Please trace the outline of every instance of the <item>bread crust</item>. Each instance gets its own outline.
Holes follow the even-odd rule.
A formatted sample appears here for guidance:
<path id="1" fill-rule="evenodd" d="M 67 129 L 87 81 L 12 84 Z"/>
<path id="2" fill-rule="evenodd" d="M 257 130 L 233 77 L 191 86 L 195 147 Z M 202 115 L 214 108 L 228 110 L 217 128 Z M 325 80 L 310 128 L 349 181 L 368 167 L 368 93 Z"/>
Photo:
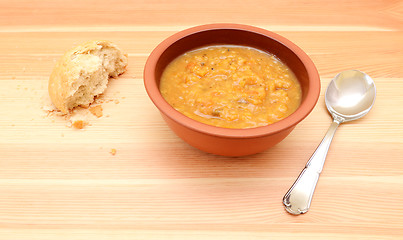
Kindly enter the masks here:
<path id="1" fill-rule="evenodd" d="M 68 104 L 68 100 L 77 90 L 75 84 L 78 80 L 83 72 L 87 71 L 85 64 L 75 61 L 74 60 L 75 56 L 80 55 L 90 55 L 94 51 L 104 48 L 108 48 L 118 52 L 120 58 L 119 61 L 122 62 L 122 67 L 118 69 L 111 75 L 116 76 L 122 74 L 126 69 L 128 59 L 127 58 L 127 54 L 123 54 L 121 50 L 114 44 L 109 41 L 103 40 L 93 40 L 79 45 L 67 51 L 57 62 L 49 79 L 48 89 L 49 95 L 54 105 L 62 112 L 66 114 L 69 112 Z"/>

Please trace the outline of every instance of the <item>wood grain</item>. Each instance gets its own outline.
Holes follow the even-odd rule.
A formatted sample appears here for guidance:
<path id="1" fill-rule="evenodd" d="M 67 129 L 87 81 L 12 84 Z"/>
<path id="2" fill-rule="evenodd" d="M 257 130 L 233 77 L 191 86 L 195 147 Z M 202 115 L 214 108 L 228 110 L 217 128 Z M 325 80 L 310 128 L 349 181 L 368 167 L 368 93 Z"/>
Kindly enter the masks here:
<path id="1" fill-rule="evenodd" d="M 403 1 L 290 1 L 170 1 L 42 1 L 0 1 L 0 239 L 98 239 L 249 239 L 403 239 L 403 127 L 402 123 L 403 85 Z M 144 90 L 142 74 L 146 59 L 156 45 L 171 34 L 191 26 L 215 22 L 230 22 L 255 25 L 279 33 L 297 44 L 313 59 L 322 78 L 321 96 L 315 109 L 283 142 L 265 152 L 248 157 L 232 158 L 210 155 L 194 149 L 175 136 L 165 124 Z M 69 129 L 66 118 L 47 113 L 42 108 L 48 105 L 47 82 L 56 60 L 68 49 L 77 44 L 90 39 L 107 39 L 113 41 L 129 54 L 129 69 L 120 78 L 111 80 L 103 98 L 104 117 L 90 120 L 91 125 L 82 130 Z M 334 74 L 346 69 L 360 69 L 373 77 L 377 87 L 377 98 L 374 108 L 362 119 L 341 126 L 335 136 L 309 212 L 297 217 L 287 214 L 280 201 L 323 137 L 330 123 L 324 102 L 324 91 Z M 112 148 L 117 150 L 116 155 L 109 154 Z"/>

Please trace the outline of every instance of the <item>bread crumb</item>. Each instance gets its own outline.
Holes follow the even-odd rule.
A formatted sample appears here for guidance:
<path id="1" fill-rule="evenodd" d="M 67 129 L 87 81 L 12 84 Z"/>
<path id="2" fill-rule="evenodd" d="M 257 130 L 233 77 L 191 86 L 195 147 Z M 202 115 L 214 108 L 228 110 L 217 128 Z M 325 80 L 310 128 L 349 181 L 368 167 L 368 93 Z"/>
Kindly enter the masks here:
<path id="1" fill-rule="evenodd" d="M 61 133 L 61 137 L 64 137 L 64 133 Z"/>
<path id="2" fill-rule="evenodd" d="M 97 96 L 94 98 L 94 100 L 93 104 L 100 104 L 104 103 L 104 94 L 101 94 Z"/>
<path id="3" fill-rule="evenodd" d="M 89 111 L 98 118 L 102 117 L 103 115 L 103 109 L 101 105 L 99 105 L 89 108 Z"/>
<path id="4" fill-rule="evenodd" d="M 120 103 L 118 99 L 115 99 L 114 102 L 115 104 L 119 104 Z"/>
<path id="5" fill-rule="evenodd" d="M 116 149 L 112 148 L 114 149 L 111 149 L 110 154 L 112 155 L 116 155 L 116 151 L 117 153 Z"/>
<path id="6" fill-rule="evenodd" d="M 72 125 L 74 128 L 79 129 L 83 129 L 87 123 L 81 120 L 77 120 L 73 122 Z"/>

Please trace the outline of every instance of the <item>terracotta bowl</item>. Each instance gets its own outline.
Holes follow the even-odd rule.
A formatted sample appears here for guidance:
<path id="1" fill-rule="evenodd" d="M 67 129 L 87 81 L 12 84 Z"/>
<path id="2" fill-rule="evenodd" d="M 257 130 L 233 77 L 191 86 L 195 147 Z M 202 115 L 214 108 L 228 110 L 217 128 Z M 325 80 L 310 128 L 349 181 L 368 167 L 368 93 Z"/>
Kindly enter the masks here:
<path id="1" fill-rule="evenodd" d="M 312 111 L 317 102 L 320 91 L 320 79 L 316 67 L 309 57 L 297 46 L 282 36 L 266 30 L 250 26 L 234 24 L 210 24 L 195 27 L 176 33 L 159 44 L 150 55 L 146 63 L 144 71 L 144 80 L 146 91 L 155 105 L 160 111 L 163 118 L 169 126 L 178 136 L 191 145 L 206 152 L 226 156 L 241 156 L 253 154 L 266 150 L 283 140 L 294 128 L 300 122 Z M 302 90 L 302 101 L 300 106 L 293 114 L 278 122 L 267 126 L 245 129 L 231 129 L 212 126 L 194 120 L 178 112 L 166 102 L 160 93 L 159 86 L 161 76 L 166 66 L 178 56 L 190 50 L 209 45 L 218 45 L 227 44 L 249 46 L 274 54 L 284 62 L 294 73 L 300 82 Z"/>

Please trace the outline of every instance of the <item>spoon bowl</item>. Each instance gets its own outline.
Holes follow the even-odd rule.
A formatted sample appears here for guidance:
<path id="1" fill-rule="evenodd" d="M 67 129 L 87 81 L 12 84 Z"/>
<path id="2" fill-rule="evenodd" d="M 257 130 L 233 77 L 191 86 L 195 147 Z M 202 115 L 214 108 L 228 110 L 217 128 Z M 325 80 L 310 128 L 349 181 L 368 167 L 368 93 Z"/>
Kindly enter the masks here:
<path id="1" fill-rule="evenodd" d="M 362 117 L 368 113 L 373 106 L 376 96 L 376 89 L 374 81 L 366 74 L 357 70 L 348 70 L 340 73 L 331 81 L 326 91 L 325 97 L 325 101 L 328 111 L 333 116 L 333 121 L 322 141 L 309 160 L 297 179 L 285 195 L 283 201 L 286 210 L 290 213 L 296 215 L 304 213 L 309 210 L 315 188 L 323 168 L 327 153 L 336 130 L 341 123 L 355 120 Z"/>
<path id="2" fill-rule="evenodd" d="M 338 118 L 342 118 L 344 122 L 351 121 L 360 118 L 369 112 L 374 102 L 376 94 L 376 90 L 374 82 L 367 74 L 357 70 L 348 70 L 340 73 L 330 82 L 325 95 L 325 102 L 328 110 L 333 117 L 337 116 Z"/>

